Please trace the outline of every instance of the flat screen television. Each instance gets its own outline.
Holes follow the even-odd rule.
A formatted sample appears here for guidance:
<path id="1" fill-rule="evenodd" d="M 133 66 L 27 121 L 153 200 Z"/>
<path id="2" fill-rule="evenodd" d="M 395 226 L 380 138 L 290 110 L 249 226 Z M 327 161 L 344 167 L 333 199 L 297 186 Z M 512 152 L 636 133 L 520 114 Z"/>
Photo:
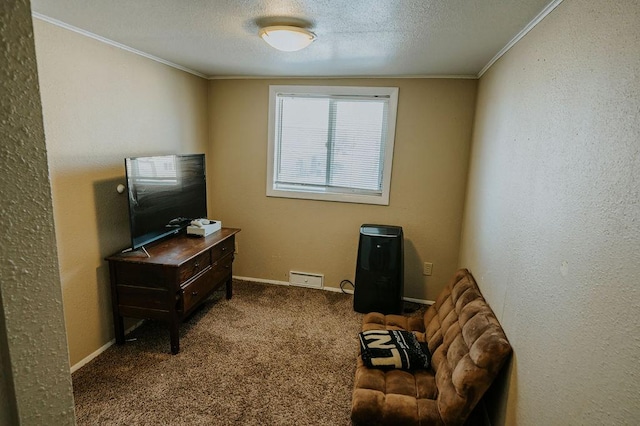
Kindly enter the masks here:
<path id="1" fill-rule="evenodd" d="M 135 250 L 161 238 L 180 232 L 194 219 L 207 217 L 205 154 L 193 154 L 191 155 L 173 155 L 125 158 L 125 164 L 131 237 L 131 248 Z"/>

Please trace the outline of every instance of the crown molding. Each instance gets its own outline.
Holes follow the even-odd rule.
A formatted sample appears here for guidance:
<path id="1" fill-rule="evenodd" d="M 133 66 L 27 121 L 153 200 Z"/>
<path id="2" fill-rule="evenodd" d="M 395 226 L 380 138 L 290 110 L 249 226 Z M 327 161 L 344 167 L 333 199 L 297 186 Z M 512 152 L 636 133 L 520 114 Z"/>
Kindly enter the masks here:
<path id="1" fill-rule="evenodd" d="M 564 0 L 553 0 L 530 22 L 489 61 L 482 69 L 477 76 L 478 79 L 482 77 L 485 72 L 497 61 L 505 54 L 519 41 L 558 6 Z"/>
<path id="2" fill-rule="evenodd" d="M 171 67 L 194 75 L 206 79 L 208 76 L 199 72 L 152 55 L 114 41 L 87 31 L 68 24 L 53 18 L 32 11 L 32 17 L 82 35 L 88 37 L 115 47 L 160 63 Z"/>
<path id="3" fill-rule="evenodd" d="M 223 80 L 232 79 L 236 80 L 247 79 L 258 79 L 263 80 L 267 79 L 276 80 L 296 79 L 301 80 L 307 79 L 311 80 L 338 79 L 469 79 L 473 80 L 478 79 L 478 75 L 392 75 L 368 76 L 364 75 L 360 76 L 276 76 L 272 75 L 256 76 L 244 76 L 240 75 L 234 76 L 221 76 L 213 75 L 208 77 L 209 80 Z"/>

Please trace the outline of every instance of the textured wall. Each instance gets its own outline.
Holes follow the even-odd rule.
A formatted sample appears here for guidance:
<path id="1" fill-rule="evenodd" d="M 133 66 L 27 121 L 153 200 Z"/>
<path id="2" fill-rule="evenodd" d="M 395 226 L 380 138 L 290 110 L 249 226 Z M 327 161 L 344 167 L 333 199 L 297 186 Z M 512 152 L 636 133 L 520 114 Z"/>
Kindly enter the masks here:
<path id="1" fill-rule="evenodd" d="M 235 275 L 287 282 L 290 270 L 325 274 L 325 286 L 337 287 L 342 279 L 354 279 L 359 229 L 363 223 L 377 223 L 403 226 L 405 240 L 405 296 L 433 300 L 457 266 L 468 159 L 477 84 L 476 80 L 432 79 L 354 79 L 347 80 L 215 80 L 210 82 L 211 153 L 209 160 L 211 211 L 226 225 L 244 229 L 238 236 L 239 252 L 234 271 Z M 270 84 L 385 86 L 399 87 L 399 100 L 391 187 L 390 206 L 383 206 L 266 197 L 266 175 L 268 95 Z M 433 277 L 421 275 L 424 261 L 434 262 Z"/>
<path id="2" fill-rule="evenodd" d="M 47 159 L 41 111 L 29 1 L 8 0 L 0 3 L 0 94 L 0 154 L 0 187 L 2 194 L 0 209 L 3 224 L 0 228 L 1 254 L 0 270 L 1 284 L 0 288 L 3 318 L 0 322 L 0 358 L 2 369 L 0 377 L 0 424 L 44 425 L 74 424 L 73 405 L 58 266 Z"/>
<path id="3" fill-rule="evenodd" d="M 200 78 L 36 19 L 34 24 L 45 131 L 49 156 L 57 241 L 71 364 L 75 364 L 103 346 L 113 338 L 113 329 L 108 270 L 104 257 L 130 245 L 126 195 L 115 192 L 116 185 L 124 182 L 124 158 L 130 156 L 175 153 L 205 153 L 207 146 L 207 81 Z"/>
<path id="4" fill-rule="evenodd" d="M 566 0 L 480 78 L 460 264 L 471 269 L 505 329 L 515 351 L 508 375 L 496 390 L 505 394 L 495 399 L 493 425 L 636 424 L 640 418 L 640 340 L 640 286 L 640 80 L 640 5 L 637 1 L 597 2 L 586 0 Z"/>

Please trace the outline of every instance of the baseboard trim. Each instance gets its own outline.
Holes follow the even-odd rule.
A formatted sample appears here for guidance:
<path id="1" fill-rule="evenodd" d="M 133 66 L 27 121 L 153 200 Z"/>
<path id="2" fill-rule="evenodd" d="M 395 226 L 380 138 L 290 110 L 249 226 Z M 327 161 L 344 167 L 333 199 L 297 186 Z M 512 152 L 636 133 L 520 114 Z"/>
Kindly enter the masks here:
<path id="1" fill-rule="evenodd" d="M 98 349 L 77 363 L 70 367 L 71 374 L 78 370 L 90 362 L 105 351 L 115 343 L 115 338 L 114 338 Z M 129 333 L 137 328 L 144 323 L 143 319 L 125 331 L 125 335 Z"/>
<path id="2" fill-rule="evenodd" d="M 288 286 L 290 285 L 289 282 L 257 278 L 240 276 L 233 276 L 233 280 L 234 279 L 245 281 Z M 435 303 L 435 301 L 424 299 L 413 298 L 407 297 L 403 297 L 404 301 L 412 302 L 425 305 L 431 305 Z M 337 287 L 333 287 L 323 286 L 321 290 L 351 294 L 355 292 L 351 289 L 347 289 L 343 290 Z M 319 289 L 317 288 L 307 287 L 313 289 Z"/>
<path id="3" fill-rule="evenodd" d="M 407 297 L 403 297 L 403 300 L 406 301 L 412 302 L 425 305 L 429 305 L 429 306 L 435 303 L 435 301 L 425 299 L 411 298 Z"/>
<path id="4" fill-rule="evenodd" d="M 248 277 L 240 276 L 233 276 L 233 279 L 235 279 L 243 281 L 248 281 L 262 283 L 289 286 L 289 282 L 273 280 L 264 279 Z"/>
<path id="5" fill-rule="evenodd" d="M 333 287 L 323 287 L 323 289 L 327 291 L 334 292 L 350 294 L 352 295 L 355 292 L 351 289 L 344 289 Z"/>

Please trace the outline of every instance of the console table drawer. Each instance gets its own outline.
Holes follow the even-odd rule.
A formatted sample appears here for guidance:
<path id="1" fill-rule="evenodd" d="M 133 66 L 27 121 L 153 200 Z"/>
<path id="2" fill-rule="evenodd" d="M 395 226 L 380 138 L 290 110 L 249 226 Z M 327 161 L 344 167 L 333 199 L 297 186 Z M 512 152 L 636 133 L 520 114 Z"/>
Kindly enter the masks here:
<path id="1" fill-rule="evenodd" d="M 187 313 L 204 299 L 210 295 L 213 290 L 225 282 L 232 270 L 233 255 L 229 255 L 222 259 L 218 262 L 214 263 L 211 269 L 207 271 L 201 276 L 186 285 L 183 289 L 183 312 Z"/>
<path id="2" fill-rule="evenodd" d="M 211 264 L 211 256 L 210 252 L 206 252 L 197 256 L 184 264 L 179 268 L 178 275 L 178 281 L 181 283 L 185 282 L 208 268 Z"/>
<path id="3" fill-rule="evenodd" d="M 201 276 L 186 285 L 182 290 L 183 312 L 188 312 L 207 296 L 213 288 L 214 284 L 212 279 L 213 275 L 213 271 L 209 270 Z"/>
<path id="4" fill-rule="evenodd" d="M 213 259 L 218 259 L 223 257 L 234 252 L 235 248 L 235 236 L 231 236 L 231 237 L 225 240 L 211 249 L 211 255 Z"/>
<path id="5" fill-rule="evenodd" d="M 232 264 L 234 260 L 234 255 L 230 253 L 230 254 L 214 264 L 214 266 L 212 270 L 213 274 L 213 279 L 216 283 L 216 284 L 224 282 L 228 278 L 231 273 L 232 269 Z"/>

